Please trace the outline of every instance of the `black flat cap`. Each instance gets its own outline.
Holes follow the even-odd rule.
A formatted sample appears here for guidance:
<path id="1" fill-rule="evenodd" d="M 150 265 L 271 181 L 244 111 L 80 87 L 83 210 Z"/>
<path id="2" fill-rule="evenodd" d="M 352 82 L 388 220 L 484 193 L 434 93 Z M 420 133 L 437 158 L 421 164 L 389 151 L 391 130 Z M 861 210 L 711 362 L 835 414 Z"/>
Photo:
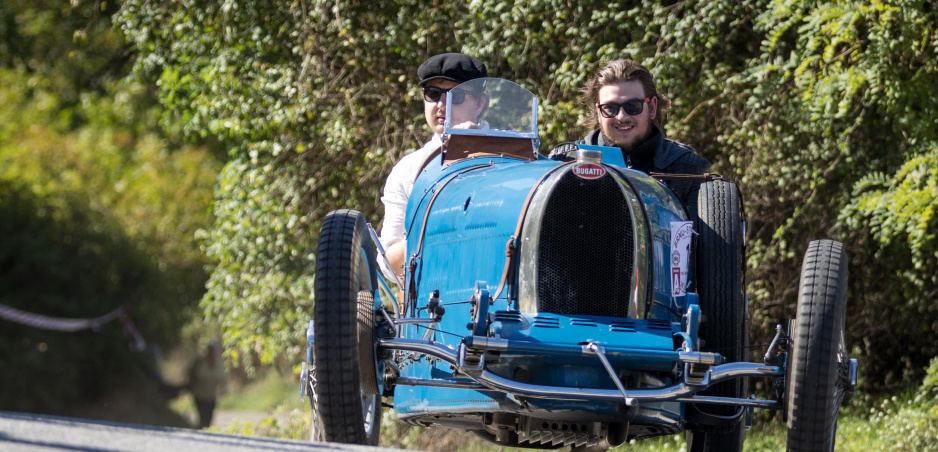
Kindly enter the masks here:
<path id="1" fill-rule="evenodd" d="M 487 70 L 485 65 L 478 59 L 459 53 L 446 53 L 433 56 L 428 59 L 418 67 L 417 73 L 420 80 L 418 86 L 423 87 L 427 82 L 437 79 L 449 80 L 458 83 L 462 83 L 474 79 L 487 77 Z"/>

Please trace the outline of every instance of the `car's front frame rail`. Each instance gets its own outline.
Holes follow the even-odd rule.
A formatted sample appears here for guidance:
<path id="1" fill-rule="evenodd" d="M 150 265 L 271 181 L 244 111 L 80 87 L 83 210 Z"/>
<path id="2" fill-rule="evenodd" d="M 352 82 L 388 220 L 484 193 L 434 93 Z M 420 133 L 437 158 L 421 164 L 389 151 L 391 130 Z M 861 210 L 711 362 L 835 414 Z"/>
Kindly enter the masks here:
<path id="1" fill-rule="evenodd" d="M 684 380 L 679 383 L 658 388 L 627 388 L 607 389 L 541 385 L 522 382 L 500 376 L 486 368 L 484 355 L 474 363 L 467 362 L 468 348 L 464 341 L 455 348 L 448 345 L 428 340 L 403 338 L 388 338 L 378 340 L 378 349 L 423 354 L 439 359 L 453 366 L 455 370 L 453 379 L 424 379 L 391 375 L 385 380 L 385 385 L 403 385 L 460 388 L 479 390 L 492 390 L 527 397 L 563 400 L 583 400 L 623 402 L 629 406 L 643 403 L 672 401 L 754 407 L 768 409 L 782 409 L 780 401 L 695 395 L 714 384 L 736 378 L 753 377 L 783 377 L 785 372 L 782 366 L 744 362 L 736 362 L 710 366 L 699 376 L 690 377 L 689 368 L 692 364 L 709 361 L 707 353 L 695 352 L 679 352 L 679 360 L 685 365 Z M 583 354 L 599 357 L 594 347 L 585 344 Z"/>

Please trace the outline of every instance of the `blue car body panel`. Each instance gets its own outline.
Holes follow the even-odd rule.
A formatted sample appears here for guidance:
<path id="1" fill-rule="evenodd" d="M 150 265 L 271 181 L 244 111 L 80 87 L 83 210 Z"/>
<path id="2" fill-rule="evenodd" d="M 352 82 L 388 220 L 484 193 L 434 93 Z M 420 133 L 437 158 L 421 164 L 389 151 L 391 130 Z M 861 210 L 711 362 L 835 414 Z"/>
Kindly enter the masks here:
<path id="1" fill-rule="evenodd" d="M 522 312 L 515 298 L 517 287 L 506 286 L 500 293 L 494 293 L 505 271 L 505 252 L 517 229 L 531 191 L 551 178 L 560 178 L 568 164 L 542 158 L 530 161 L 507 157 L 491 156 L 461 160 L 444 167 L 439 157 L 430 161 L 415 182 L 407 210 L 407 256 L 420 256 L 413 260 L 415 311 L 412 315 L 430 317 L 423 309 L 434 290 L 447 311 L 439 323 L 431 325 L 405 325 L 402 337 L 425 338 L 454 349 L 473 335 L 466 325 L 473 309 L 469 302 L 480 280 L 497 297 L 490 308 L 489 332 L 509 341 L 511 350 L 501 353 L 500 359 L 528 369 L 530 383 L 574 387 L 616 389 L 608 374 L 595 372 L 599 363 L 595 356 L 584 356 L 580 346 L 590 341 L 605 346 L 610 362 L 652 372 L 668 372 L 677 362 L 676 342 L 685 326 L 674 313 L 683 311 L 685 297 L 673 298 L 664 287 L 669 287 L 670 222 L 687 220 L 686 210 L 665 185 L 640 172 L 609 165 L 602 166 L 638 199 L 636 218 L 648 218 L 644 229 L 652 232 L 639 239 L 640 246 L 648 249 L 656 282 L 652 300 L 640 300 L 652 307 L 645 318 L 628 318 Z M 467 412 L 519 411 L 519 402 L 497 391 L 398 385 L 394 392 L 394 408 L 400 417 Z M 540 399 L 526 402 L 529 409 L 548 411 L 591 410 L 597 415 L 622 416 L 616 403 Z M 453 366 L 446 362 L 424 358 L 400 368 L 401 376 L 424 379 L 455 379 Z M 645 409 L 667 413 L 667 417 L 680 417 L 680 404 L 668 403 L 646 405 Z M 564 357 L 562 364 L 543 360 L 545 355 Z M 523 237 L 514 237 L 519 247 L 525 246 Z"/>

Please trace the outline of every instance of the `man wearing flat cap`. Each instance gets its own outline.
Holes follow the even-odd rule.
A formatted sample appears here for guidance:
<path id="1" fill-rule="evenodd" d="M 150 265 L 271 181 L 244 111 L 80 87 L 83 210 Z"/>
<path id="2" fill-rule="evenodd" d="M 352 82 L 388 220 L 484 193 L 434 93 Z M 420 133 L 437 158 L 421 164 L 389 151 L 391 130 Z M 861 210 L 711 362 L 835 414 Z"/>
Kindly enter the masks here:
<path id="1" fill-rule="evenodd" d="M 434 132 L 432 137 L 423 147 L 407 154 L 394 166 L 384 186 L 382 200 L 385 210 L 380 239 L 392 268 L 385 268 L 381 261 L 382 271 L 393 281 L 391 273 L 401 275 L 406 251 L 404 227 L 407 202 L 417 176 L 430 158 L 438 153 L 442 145 L 441 136 L 446 118 L 446 98 L 453 95 L 451 124 L 471 123 L 477 120 L 485 105 L 484 97 L 479 93 L 461 89 L 451 92 L 454 87 L 470 80 L 487 77 L 486 65 L 475 58 L 459 53 L 444 53 L 430 57 L 418 67 L 417 74 L 424 101 L 424 111 L 427 124 Z"/>

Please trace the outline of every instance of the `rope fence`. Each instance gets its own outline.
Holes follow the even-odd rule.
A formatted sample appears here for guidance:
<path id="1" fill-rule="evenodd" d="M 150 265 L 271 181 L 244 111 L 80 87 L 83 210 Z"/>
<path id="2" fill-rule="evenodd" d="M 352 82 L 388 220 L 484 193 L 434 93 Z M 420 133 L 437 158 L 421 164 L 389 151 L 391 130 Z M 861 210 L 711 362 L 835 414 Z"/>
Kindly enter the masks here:
<path id="1" fill-rule="evenodd" d="M 120 321 L 124 334 L 128 341 L 128 345 L 131 350 L 137 352 L 143 351 L 146 347 L 146 343 L 141 334 L 136 328 L 125 308 L 122 306 L 99 317 L 88 319 L 56 318 L 27 312 L 0 304 L 0 318 L 28 326 L 49 331 L 74 332 L 89 329 L 93 331 L 99 331 L 102 326 L 116 319 Z"/>

